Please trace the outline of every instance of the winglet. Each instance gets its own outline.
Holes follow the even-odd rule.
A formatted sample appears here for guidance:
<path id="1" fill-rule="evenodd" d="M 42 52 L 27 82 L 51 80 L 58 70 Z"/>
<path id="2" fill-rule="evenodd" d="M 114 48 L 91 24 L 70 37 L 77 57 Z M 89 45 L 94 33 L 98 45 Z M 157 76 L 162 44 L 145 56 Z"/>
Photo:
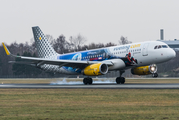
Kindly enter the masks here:
<path id="1" fill-rule="evenodd" d="M 7 55 L 11 55 L 11 54 L 3 42 L 2 44 Z"/>

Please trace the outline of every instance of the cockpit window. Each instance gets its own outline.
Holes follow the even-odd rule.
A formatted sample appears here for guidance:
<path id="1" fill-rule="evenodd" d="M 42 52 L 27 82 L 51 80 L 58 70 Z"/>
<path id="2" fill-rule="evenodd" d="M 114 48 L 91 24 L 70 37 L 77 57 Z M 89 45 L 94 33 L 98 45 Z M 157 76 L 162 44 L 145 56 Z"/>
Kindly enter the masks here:
<path id="1" fill-rule="evenodd" d="M 167 45 L 162 45 L 162 48 L 168 48 Z"/>
<path id="2" fill-rule="evenodd" d="M 158 45 L 154 47 L 154 49 L 167 48 L 169 47 L 166 45 Z"/>

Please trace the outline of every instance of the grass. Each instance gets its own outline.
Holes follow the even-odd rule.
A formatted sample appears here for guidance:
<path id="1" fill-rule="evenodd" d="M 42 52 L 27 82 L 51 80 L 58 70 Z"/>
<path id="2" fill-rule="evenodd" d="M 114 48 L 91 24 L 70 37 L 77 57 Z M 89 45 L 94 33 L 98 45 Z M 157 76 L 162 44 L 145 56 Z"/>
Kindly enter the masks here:
<path id="1" fill-rule="evenodd" d="M 30 119 L 43 120 L 48 120 L 65 119 L 69 120 L 90 119 L 100 119 L 136 120 L 151 119 L 155 120 L 172 119 L 174 120 L 179 119 L 179 89 L 117 89 L 0 89 L 0 119 L 17 119 L 17 120 L 21 119 L 32 120 Z"/>

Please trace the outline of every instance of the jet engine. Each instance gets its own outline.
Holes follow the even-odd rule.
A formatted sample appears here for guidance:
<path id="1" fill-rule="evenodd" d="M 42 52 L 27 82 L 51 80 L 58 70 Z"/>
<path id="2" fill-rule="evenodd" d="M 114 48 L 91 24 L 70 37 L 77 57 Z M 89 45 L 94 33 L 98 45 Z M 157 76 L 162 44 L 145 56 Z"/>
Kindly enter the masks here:
<path id="1" fill-rule="evenodd" d="M 107 73 L 108 71 L 108 66 L 104 63 L 98 63 L 90 65 L 85 68 L 84 69 L 82 72 L 84 75 L 90 76 L 94 76 L 103 75 Z"/>
<path id="2" fill-rule="evenodd" d="M 152 74 L 156 74 L 157 70 L 157 68 L 156 64 L 151 64 L 153 65 L 146 66 L 136 67 L 131 69 L 131 73 L 135 75 L 145 75 Z M 158 75 L 157 74 L 157 76 L 158 76 Z M 155 77 L 155 76 L 154 75 L 154 77 Z"/>

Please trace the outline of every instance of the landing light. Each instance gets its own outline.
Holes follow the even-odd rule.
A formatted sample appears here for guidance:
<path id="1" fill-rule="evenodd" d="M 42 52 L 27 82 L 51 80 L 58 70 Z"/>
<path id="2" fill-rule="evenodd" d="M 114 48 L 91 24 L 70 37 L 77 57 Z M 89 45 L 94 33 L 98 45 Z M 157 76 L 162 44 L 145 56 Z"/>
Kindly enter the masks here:
<path id="1" fill-rule="evenodd" d="M 152 64 L 151 66 L 150 64 L 150 72 L 152 73 L 156 73 L 157 69 L 157 68 L 156 64 Z"/>
<path id="2" fill-rule="evenodd" d="M 151 67 L 151 71 L 154 71 L 156 69 L 153 67 Z"/>

